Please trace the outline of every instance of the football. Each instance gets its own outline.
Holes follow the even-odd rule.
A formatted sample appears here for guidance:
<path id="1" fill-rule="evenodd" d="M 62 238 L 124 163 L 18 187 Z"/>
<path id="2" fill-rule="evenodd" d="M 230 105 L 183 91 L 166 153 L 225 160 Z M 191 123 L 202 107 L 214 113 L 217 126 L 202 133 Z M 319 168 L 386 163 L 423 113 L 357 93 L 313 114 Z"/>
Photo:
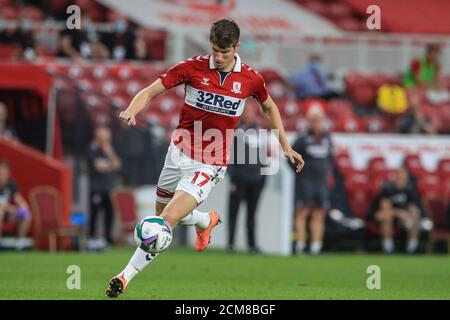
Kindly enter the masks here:
<path id="1" fill-rule="evenodd" d="M 166 222 L 163 218 L 156 216 L 148 216 L 138 222 L 135 228 L 134 235 L 137 245 L 143 250 L 150 253 L 158 253 L 164 251 L 170 244 L 172 240 L 172 231 L 170 226 Z"/>

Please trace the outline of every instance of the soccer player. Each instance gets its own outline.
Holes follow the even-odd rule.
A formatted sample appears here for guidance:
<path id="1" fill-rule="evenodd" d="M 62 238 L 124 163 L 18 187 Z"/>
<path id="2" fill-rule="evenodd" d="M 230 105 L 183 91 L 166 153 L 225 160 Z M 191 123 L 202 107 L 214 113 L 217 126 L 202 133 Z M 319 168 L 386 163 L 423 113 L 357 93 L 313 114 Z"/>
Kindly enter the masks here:
<path id="1" fill-rule="evenodd" d="M 301 171 L 304 165 L 303 157 L 292 149 L 286 138 L 279 111 L 266 89 L 263 78 L 254 70 L 242 62 L 238 54 L 240 30 L 237 24 L 232 20 L 224 19 L 213 23 L 210 32 L 211 55 L 197 56 L 181 62 L 174 66 L 149 86 L 140 91 L 134 98 L 126 110 L 120 113 L 119 118 L 128 125 L 136 125 L 136 115 L 156 96 L 173 87 L 181 84 L 185 84 L 185 101 L 180 115 L 179 124 L 173 135 L 157 187 L 156 214 L 164 218 L 172 229 L 178 224 L 195 226 L 197 235 L 195 243 L 195 251 L 203 251 L 209 244 L 212 230 L 220 223 L 220 215 L 213 211 L 206 213 L 195 210 L 207 197 L 213 187 L 224 178 L 234 130 L 243 111 L 246 99 L 253 96 L 259 101 L 264 115 L 271 128 L 279 130 L 279 141 L 285 155 L 296 168 L 297 173 Z M 158 254 L 149 254 L 138 247 L 125 269 L 110 280 L 106 295 L 110 297 L 116 297 L 124 291 L 128 283 L 155 258 Z"/>

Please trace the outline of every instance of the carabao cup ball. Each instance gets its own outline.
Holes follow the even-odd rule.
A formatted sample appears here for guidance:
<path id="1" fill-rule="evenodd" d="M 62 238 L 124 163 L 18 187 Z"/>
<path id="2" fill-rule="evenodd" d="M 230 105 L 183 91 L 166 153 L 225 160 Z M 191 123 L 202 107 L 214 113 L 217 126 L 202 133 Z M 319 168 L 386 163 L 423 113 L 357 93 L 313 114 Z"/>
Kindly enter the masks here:
<path id="1" fill-rule="evenodd" d="M 156 216 L 148 216 L 138 222 L 135 228 L 134 235 L 135 240 L 138 246 L 143 250 L 150 253 L 158 253 L 164 251 L 170 244 L 172 240 L 172 232 L 171 227 L 167 224 L 163 218 Z"/>

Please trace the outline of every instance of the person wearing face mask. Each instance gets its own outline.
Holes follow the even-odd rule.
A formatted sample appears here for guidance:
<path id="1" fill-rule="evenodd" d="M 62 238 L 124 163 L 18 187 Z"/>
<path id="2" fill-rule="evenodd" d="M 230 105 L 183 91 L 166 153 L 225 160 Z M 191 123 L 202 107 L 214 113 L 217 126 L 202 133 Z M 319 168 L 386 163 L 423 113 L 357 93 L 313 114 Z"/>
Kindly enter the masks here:
<path id="1" fill-rule="evenodd" d="M 119 18 L 114 24 L 114 28 L 113 32 L 103 33 L 101 37 L 102 41 L 107 47 L 111 53 L 111 58 L 117 61 L 128 60 L 145 60 L 149 58 L 143 40 L 139 37 L 135 31 L 130 28 L 127 21 L 123 18 Z"/>
<path id="2" fill-rule="evenodd" d="M 328 99 L 338 95 L 332 90 L 327 76 L 322 63 L 322 59 L 320 55 L 315 53 L 315 54 L 310 55 L 309 60 L 305 67 L 299 70 L 292 78 L 292 86 L 296 96 L 301 99 L 305 99 L 314 97 Z"/>

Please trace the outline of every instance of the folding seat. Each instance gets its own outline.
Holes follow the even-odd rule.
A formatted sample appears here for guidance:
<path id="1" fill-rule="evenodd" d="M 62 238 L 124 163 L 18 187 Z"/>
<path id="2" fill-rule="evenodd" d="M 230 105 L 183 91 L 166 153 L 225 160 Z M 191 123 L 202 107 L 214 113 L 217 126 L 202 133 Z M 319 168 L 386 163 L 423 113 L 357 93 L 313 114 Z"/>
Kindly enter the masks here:
<path id="1" fill-rule="evenodd" d="M 78 64 L 70 64 L 68 65 L 63 65 L 61 68 L 67 76 L 73 79 L 77 79 L 83 77 L 85 73 L 83 66 L 82 66 Z"/>
<path id="2" fill-rule="evenodd" d="M 363 122 L 365 131 L 371 133 L 383 133 L 390 132 L 390 126 L 389 122 L 385 119 L 381 117 L 377 116 L 367 116 L 369 117 L 364 117 Z"/>
<path id="3" fill-rule="evenodd" d="M 264 79 L 267 85 L 268 84 L 272 82 L 280 82 L 285 83 L 285 81 L 283 77 L 278 70 L 274 69 L 270 69 L 269 68 L 260 70 L 261 75 Z"/>
<path id="4" fill-rule="evenodd" d="M 418 184 L 418 189 L 419 193 L 422 197 L 426 195 L 432 194 L 443 195 L 444 188 L 441 184 L 441 179 L 438 173 L 427 173 L 422 175 L 419 179 Z"/>
<path id="5" fill-rule="evenodd" d="M 44 14 L 40 8 L 33 6 L 25 6 L 20 9 L 19 14 L 20 15 L 26 16 L 28 18 L 34 21 L 40 21 L 44 20 Z"/>
<path id="6" fill-rule="evenodd" d="M 141 90 L 146 86 L 140 81 L 133 80 L 128 82 L 127 81 L 125 88 L 126 88 L 126 92 L 128 95 L 133 97 L 134 96 Z"/>
<path id="7" fill-rule="evenodd" d="M 450 158 L 443 158 L 445 159 L 441 159 L 438 164 L 438 169 L 437 169 L 440 176 L 445 180 L 449 178 L 450 178 Z"/>
<path id="8" fill-rule="evenodd" d="M 325 100 L 317 98 L 309 98 L 304 101 L 303 102 L 303 107 L 305 114 L 311 108 L 320 107 L 326 113 L 328 113 L 328 104 Z"/>
<path id="9" fill-rule="evenodd" d="M 383 172 L 387 170 L 387 166 L 384 157 L 380 156 L 377 156 L 373 157 L 368 161 L 367 168 L 371 176 L 374 176 L 381 172 Z"/>
<path id="10" fill-rule="evenodd" d="M 363 127 L 362 120 L 352 116 L 345 116 L 335 121 L 334 124 L 335 125 L 333 131 L 338 132 L 361 132 Z"/>
<path id="11" fill-rule="evenodd" d="M 427 247 L 427 252 L 430 253 L 434 250 L 434 244 L 437 242 L 446 242 L 447 246 L 447 252 L 450 253 L 450 231 L 447 226 L 448 220 L 447 222 L 448 216 L 447 217 L 449 202 L 436 194 L 428 194 L 430 195 L 425 195 L 423 200 L 425 208 L 426 208 L 433 223 L 433 228 L 431 232 L 429 237 L 429 241 Z"/>
<path id="12" fill-rule="evenodd" d="M 351 210 L 354 216 L 361 219 L 366 219 L 366 217 L 370 208 L 372 199 L 370 192 L 364 189 L 355 189 L 348 193 L 348 202 Z"/>
<path id="13" fill-rule="evenodd" d="M 109 68 L 104 65 L 100 64 L 99 64 L 92 66 L 89 71 L 90 71 L 90 75 L 93 79 L 100 80 L 105 79 L 111 77 L 111 72 Z"/>
<path id="14" fill-rule="evenodd" d="M 76 81 L 76 83 L 81 90 L 84 91 L 90 91 L 96 89 L 98 89 L 98 85 L 93 80 L 89 78 L 84 77 L 82 78 L 78 78 Z"/>
<path id="15" fill-rule="evenodd" d="M 112 68 L 111 73 L 111 74 L 120 81 L 134 80 L 137 75 L 137 71 L 135 67 L 131 65 L 127 64 L 119 64 Z"/>
<path id="16" fill-rule="evenodd" d="M 355 84 L 355 86 L 351 93 L 351 97 L 354 99 L 355 103 L 359 106 L 372 106 L 375 102 L 377 93 L 375 88 L 374 88 L 368 83 L 363 83 L 359 84 Z"/>
<path id="17" fill-rule="evenodd" d="M 299 100 L 287 99 L 280 99 L 282 100 L 277 100 L 277 105 L 279 108 L 281 116 L 284 120 L 290 117 L 294 117 L 300 114 L 302 110 L 302 108 L 301 104 Z"/>
<path id="18" fill-rule="evenodd" d="M 342 175 L 346 176 L 350 174 L 354 171 L 351 160 L 350 155 L 346 152 L 342 152 L 337 154 L 334 158 L 334 162 L 338 170 Z"/>
<path id="19" fill-rule="evenodd" d="M 351 173 L 345 176 L 345 181 L 344 183 L 346 191 L 351 193 L 355 191 L 356 190 L 362 190 L 369 191 L 370 189 L 370 178 L 366 171 L 362 170 L 353 170 Z"/>
<path id="20" fill-rule="evenodd" d="M 419 177 L 425 173 L 426 173 L 426 171 L 422 166 L 419 155 L 417 154 L 410 154 L 406 155 L 403 161 L 403 165 L 407 168 L 410 174 L 416 177 Z"/>
<path id="21" fill-rule="evenodd" d="M 114 80 L 110 78 L 103 80 L 100 83 L 100 89 L 102 93 L 108 96 L 110 96 L 114 95 L 119 92 L 119 87 L 118 83 Z"/>
<path id="22" fill-rule="evenodd" d="M 343 99 L 331 99 L 328 103 L 328 116 L 332 119 L 337 119 L 341 117 L 348 116 L 354 116 L 353 112 L 351 102 L 348 101 Z"/>

